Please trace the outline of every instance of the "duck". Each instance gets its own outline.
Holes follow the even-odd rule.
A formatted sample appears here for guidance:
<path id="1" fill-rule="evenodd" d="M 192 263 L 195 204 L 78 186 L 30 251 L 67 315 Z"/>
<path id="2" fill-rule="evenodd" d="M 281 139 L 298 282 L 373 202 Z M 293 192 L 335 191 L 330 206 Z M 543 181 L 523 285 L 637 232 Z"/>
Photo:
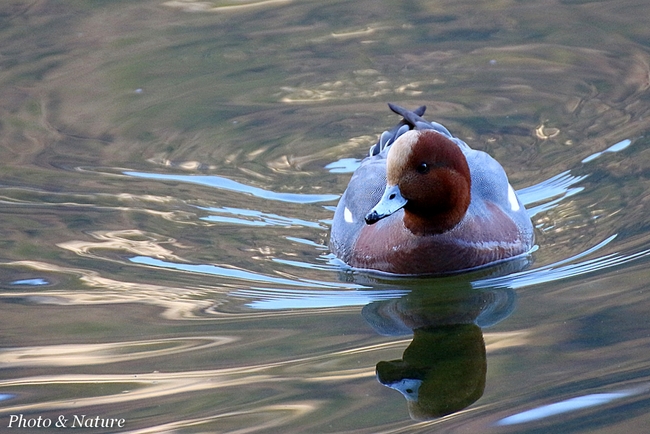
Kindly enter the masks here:
<path id="1" fill-rule="evenodd" d="M 487 153 L 470 148 L 465 142 L 455 137 L 441 124 L 423 119 L 426 105 L 411 110 L 389 103 L 389 108 L 403 118 L 395 127 L 382 133 L 353 174 L 335 209 L 328 246 L 337 259 L 353 269 L 396 275 L 439 275 L 459 273 L 489 266 L 529 254 L 534 245 L 534 234 L 531 219 L 510 183 L 502 166 Z"/>

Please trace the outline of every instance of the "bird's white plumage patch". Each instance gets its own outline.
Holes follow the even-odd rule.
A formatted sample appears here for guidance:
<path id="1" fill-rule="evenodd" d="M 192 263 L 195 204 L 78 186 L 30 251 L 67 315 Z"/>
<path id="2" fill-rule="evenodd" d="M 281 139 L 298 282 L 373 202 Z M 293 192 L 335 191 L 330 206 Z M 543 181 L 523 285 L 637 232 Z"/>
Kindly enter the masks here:
<path id="1" fill-rule="evenodd" d="M 389 387 L 402 393 L 406 400 L 411 401 L 418 402 L 419 389 L 423 382 L 422 380 L 412 379 L 405 378 L 390 384 L 385 384 Z"/>
<path id="2" fill-rule="evenodd" d="M 508 200 L 512 211 L 518 211 L 520 208 L 520 206 L 514 190 L 510 184 L 508 184 Z"/>
<path id="3" fill-rule="evenodd" d="M 344 212 L 344 220 L 348 223 L 353 223 L 354 221 L 353 216 L 349 208 L 345 207 Z"/>

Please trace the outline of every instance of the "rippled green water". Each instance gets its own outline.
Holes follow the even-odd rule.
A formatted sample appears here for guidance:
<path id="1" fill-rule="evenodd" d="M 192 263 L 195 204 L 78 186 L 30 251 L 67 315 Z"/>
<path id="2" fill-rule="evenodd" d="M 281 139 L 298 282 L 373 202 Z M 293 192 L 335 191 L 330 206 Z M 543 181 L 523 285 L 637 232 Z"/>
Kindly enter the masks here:
<path id="1" fill-rule="evenodd" d="M 18 432 L 48 432 L 62 416 L 68 429 L 84 414 L 104 424 L 124 418 L 124 427 L 89 427 L 86 432 L 333 432 L 368 433 L 387 432 L 644 432 L 650 421 L 650 325 L 648 195 L 650 108 L 650 6 L 631 1 L 376 2 L 236 1 L 17 1 L 0 4 L 0 231 L 0 427 L 51 420 L 51 428 L 25 427 Z M 380 133 L 399 120 L 386 109 L 387 100 L 412 108 L 425 103 L 428 119 L 439 121 L 474 148 L 485 150 L 502 163 L 534 219 L 538 247 L 528 268 L 434 279 L 388 280 L 341 272 L 326 249 L 330 218 L 355 166 Z M 417 405 L 387 386 L 408 374 L 423 381 Z"/>

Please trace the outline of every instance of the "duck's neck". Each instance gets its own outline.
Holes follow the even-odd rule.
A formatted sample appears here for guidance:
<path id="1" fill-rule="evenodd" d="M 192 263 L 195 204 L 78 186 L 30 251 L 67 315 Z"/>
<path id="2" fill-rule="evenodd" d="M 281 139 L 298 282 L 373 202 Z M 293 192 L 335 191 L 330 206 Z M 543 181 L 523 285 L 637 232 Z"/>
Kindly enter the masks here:
<path id="1" fill-rule="evenodd" d="M 423 214 L 419 212 L 414 212 L 405 208 L 403 221 L 406 228 L 410 230 L 414 234 L 419 236 L 426 235 L 437 235 L 448 231 L 454 228 L 462 219 L 464 215 L 464 211 L 460 213 L 455 209 L 440 212 Z"/>
<path id="2" fill-rule="evenodd" d="M 433 205 L 429 205 L 424 207 L 412 202 L 407 204 L 404 209 L 404 226 L 416 235 L 434 235 L 443 233 L 452 229 L 461 222 L 466 213 L 470 203 L 469 185 L 466 189 L 457 189 L 449 190 L 447 197 L 439 198 Z"/>

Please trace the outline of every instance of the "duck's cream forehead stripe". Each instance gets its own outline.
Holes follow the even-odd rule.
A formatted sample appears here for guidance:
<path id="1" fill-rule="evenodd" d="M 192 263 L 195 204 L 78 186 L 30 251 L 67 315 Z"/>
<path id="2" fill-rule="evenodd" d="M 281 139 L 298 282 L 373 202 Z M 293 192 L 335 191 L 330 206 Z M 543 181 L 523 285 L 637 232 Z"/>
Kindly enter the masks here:
<path id="1" fill-rule="evenodd" d="M 388 185 L 397 185 L 399 180 L 400 173 L 399 168 L 406 165 L 413 148 L 419 139 L 420 131 L 414 130 L 410 130 L 399 137 L 390 147 L 387 157 L 387 181 Z"/>

